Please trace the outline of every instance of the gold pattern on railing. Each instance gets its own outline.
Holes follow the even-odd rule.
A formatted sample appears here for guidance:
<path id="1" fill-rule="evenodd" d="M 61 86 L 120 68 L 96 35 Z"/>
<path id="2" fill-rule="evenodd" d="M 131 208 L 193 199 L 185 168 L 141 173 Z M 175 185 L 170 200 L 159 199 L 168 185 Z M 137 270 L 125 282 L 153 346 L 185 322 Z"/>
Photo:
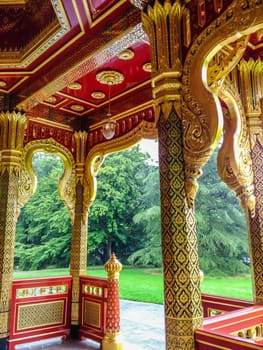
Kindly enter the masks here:
<path id="1" fill-rule="evenodd" d="M 47 295 L 52 295 L 56 294 L 67 293 L 67 286 L 65 285 L 56 285 L 54 286 L 47 286 L 39 287 L 25 288 L 17 289 L 16 294 L 16 298 L 22 298 L 37 297 Z"/>
<path id="2" fill-rule="evenodd" d="M 83 285 L 83 291 L 81 291 L 85 294 L 94 295 L 92 296 L 97 296 L 101 297 L 103 294 L 103 288 L 98 286 L 87 285 Z"/>
<path id="3" fill-rule="evenodd" d="M 101 310 L 101 306 L 99 303 L 88 301 L 86 299 L 84 307 L 85 310 L 84 313 L 84 322 L 87 326 L 88 325 L 100 328 L 101 326 L 101 316 L 100 318 Z"/>
<path id="4" fill-rule="evenodd" d="M 17 329 L 22 330 L 28 328 L 36 328 L 42 326 L 53 325 L 63 323 L 64 307 L 64 300 L 58 301 L 45 303 L 41 303 L 28 305 L 19 305 L 18 312 L 18 325 Z"/>
<path id="5" fill-rule="evenodd" d="M 232 333 L 231 334 L 231 335 L 240 337 L 245 339 L 249 339 L 253 340 L 258 341 L 263 339 L 263 323 L 239 330 Z"/>

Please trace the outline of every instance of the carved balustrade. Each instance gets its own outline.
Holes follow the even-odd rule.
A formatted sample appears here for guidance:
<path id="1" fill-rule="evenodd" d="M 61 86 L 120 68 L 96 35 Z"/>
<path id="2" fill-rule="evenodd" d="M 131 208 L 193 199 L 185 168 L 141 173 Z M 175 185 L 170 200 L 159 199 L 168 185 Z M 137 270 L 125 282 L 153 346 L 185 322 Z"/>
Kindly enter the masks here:
<path id="1" fill-rule="evenodd" d="M 242 309 L 211 317 L 204 319 L 203 327 L 196 330 L 195 335 L 198 350 L 215 350 L 223 349 L 240 350 L 263 349 L 263 306 L 255 305 L 250 307 L 246 307 Z"/>
<path id="2" fill-rule="evenodd" d="M 71 291 L 71 286 L 72 276 L 54 277 L 14 280 L 12 286 L 12 299 L 10 315 L 10 319 L 9 350 L 13 350 L 19 344 L 27 343 L 55 337 L 62 337 L 67 340 L 70 335 L 70 313 Z"/>
<path id="3" fill-rule="evenodd" d="M 10 320 L 9 350 L 15 349 L 16 345 L 33 342 L 50 338 L 59 337 L 66 339 L 70 338 L 70 309 L 72 276 L 53 277 L 17 280 L 13 281 L 12 290 L 12 300 Z M 253 305 L 252 301 L 223 297 L 207 294 L 202 294 L 202 302 L 204 318 L 203 327 L 196 330 L 197 350 L 234 349 L 263 349 L 263 306 Z M 109 292 L 109 282 L 107 278 L 80 276 L 81 295 L 80 306 L 80 324 L 79 337 L 93 340 L 101 344 L 106 333 L 108 296 Z"/>
<path id="4" fill-rule="evenodd" d="M 79 334 L 80 338 L 85 338 L 93 340 L 97 342 L 101 343 L 106 330 L 106 312 L 107 308 L 108 286 L 108 282 L 106 278 L 99 278 L 95 277 L 81 276 L 80 279 L 80 322 L 80 327 Z"/>
<path id="5" fill-rule="evenodd" d="M 223 297 L 210 294 L 202 294 L 202 300 L 203 314 L 204 318 L 214 316 L 221 314 L 225 314 L 227 312 L 235 311 L 241 309 L 252 306 L 254 302 L 235 298 Z"/>

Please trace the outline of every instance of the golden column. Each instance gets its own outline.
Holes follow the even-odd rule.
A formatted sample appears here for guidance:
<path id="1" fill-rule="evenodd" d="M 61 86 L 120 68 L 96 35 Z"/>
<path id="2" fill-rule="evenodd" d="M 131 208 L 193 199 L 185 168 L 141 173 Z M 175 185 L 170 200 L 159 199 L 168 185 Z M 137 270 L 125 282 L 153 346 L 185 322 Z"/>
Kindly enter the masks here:
<path id="1" fill-rule="evenodd" d="M 237 72 L 241 96 L 246 116 L 250 137 L 252 164 L 255 191 L 254 192 L 256 198 L 255 215 L 253 216 L 247 211 L 249 234 L 249 239 L 254 292 L 254 299 L 257 304 L 263 304 L 263 282 L 262 278 L 263 264 L 263 253 L 262 249 L 263 239 L 263 178 L 262 174 L 263 154 L 263 105 L 262 101 L 263 95 L 263 87 L 262 83 L 263 79 L 263 63 L 261 59 L 254 60 L 250 57 L 249 61 L 242 60 L 239 65 Z"/>
<path id="2" fill-rule="evenodd" d="M 70 273 L 72 276 L 72 300 L 71 317 L 72 337 L 77 337 L 77 333 L 79 324 L 79 314 L 80 292 L 80 283 L 79 279 L 80 275 L 86 275 L 87 263 L 87 217 L 88 209 L 85 204 L 86 187 L 85 176 L 85 162 L 87 151 L 87 132 L 83 131 L 79 131 L 74 133 L 76 149 L 76 189 L 75 210 L 73 219 L 71 247 L 70 264 Z"/>
<path id="3" fill-rule="evenodd" d="M 116 258 L 113 253 L 111 257 L 108 261 L 104 266 L 104 267 L 108 274 L 108 300 L 107 304 L 106 327 L 106 333 L 103 339 L 102 346 L 103 350 L 123 350 L 120 333 L 120 312 L 119 289 L 119 274 L 122 269 L 122 265 Z"/>
<path id="4" fill-rule="evenodd" d="M 161 202 L 162 236 L 162 245 L 164 277 L 165 313 L 166 335 L 166 348 L 171 350 L 180 349 L 194 349 L 194 329 L 202 325 L 201 293 L 200 288 L 198 254 L 195 218 L 194 209 L 188 206 L 185 188 L 185 178 L 182 143 L 182 130 L 181 119 L 173 109 L 167 120 L 163 114 L 161 115 L 158 127 L 159 131 L 159 154 Z"/>
<path id="5" fill-rule="evenodd" d="M 0 112 L 0 146 L 1 158 L 0 169 L 1 169 L 0 180 L 0 266 L 1 275 L 0 282 L 0 348 L 4 350 L 9 331 L 9 315 L 11 295 L 11 289 L 13 274 L 14 250 L 17 216 L 17 198 L 20 174 L 22 149 L 23 149 L 24 132 L 27 120 L 24 114 L 13 112 Z"/>
<path id="6" fill-rule="evenodd" d="M 196 166 L 190 180 L 186 178 L 185 172 L 183 136 L 182 87 L 182 57 L 181 26 L 182 14 L 184 9 L 178 1 L 166 1 L 162 3 L 155 1 L 153 6 L 147 5 L 142 13 L 142 19 L 145 30 L 149 36 L 151 49 L 152 77 L 153 94 L 157 127 L 158 126 L 161 203 L 162 237 L 162 244 L 164 279 L 166 346 L 167 350 L 183 349 L 187 350 L 195 349 L 194 330 L 202 324 L 202 316 L 198 253 L 194 204 L 194 198 L 197 187 L 196 181 L 192 181 L 201 175 L 201 170 Z M 137 6 L 139 1 L 134 0 Z"/>

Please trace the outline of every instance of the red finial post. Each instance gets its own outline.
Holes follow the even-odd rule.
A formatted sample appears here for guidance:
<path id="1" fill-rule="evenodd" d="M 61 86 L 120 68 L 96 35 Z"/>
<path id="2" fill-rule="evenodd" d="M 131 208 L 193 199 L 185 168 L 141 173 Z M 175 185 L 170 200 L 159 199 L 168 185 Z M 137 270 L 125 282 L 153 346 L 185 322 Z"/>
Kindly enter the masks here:
<path id="1" fill-rule="evenodd" d="M 104 266 L 104 267 L 108 274 L 108 299 L 106 319 L 106 333 L 103 339 L 102 344 L 102 350 L 123 350 L 120 333 L 120 311 L 119 288 L 119 274 L 122 269 L 122 265 L 116 258 L 114 252 L 108 262 Z"/>

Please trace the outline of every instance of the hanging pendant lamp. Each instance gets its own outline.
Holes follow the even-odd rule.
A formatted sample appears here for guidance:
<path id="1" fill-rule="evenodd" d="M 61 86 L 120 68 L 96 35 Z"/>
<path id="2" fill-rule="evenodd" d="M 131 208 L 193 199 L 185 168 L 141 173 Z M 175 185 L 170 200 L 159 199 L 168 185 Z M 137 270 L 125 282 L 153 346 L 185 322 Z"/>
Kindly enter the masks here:
<path id="1" fill-rule="evenodd" d="M 105 138 L 105 139 L 109 140 L 113 138 L 114 137 L 117 123 L 112 117 L 111 108 L 111 86 L 119 84 L 123 82 L 124 78 L 123 74 L 117 71 L 111 70 L 105 70 L 97 73 L 96 77 L 97 81 L 101 83 L 102 84 L 107 84 L 108 88 L 108 112 L 107 112 L 105 120 L 103 122 L 102 129 L 102 133 Z"/>

